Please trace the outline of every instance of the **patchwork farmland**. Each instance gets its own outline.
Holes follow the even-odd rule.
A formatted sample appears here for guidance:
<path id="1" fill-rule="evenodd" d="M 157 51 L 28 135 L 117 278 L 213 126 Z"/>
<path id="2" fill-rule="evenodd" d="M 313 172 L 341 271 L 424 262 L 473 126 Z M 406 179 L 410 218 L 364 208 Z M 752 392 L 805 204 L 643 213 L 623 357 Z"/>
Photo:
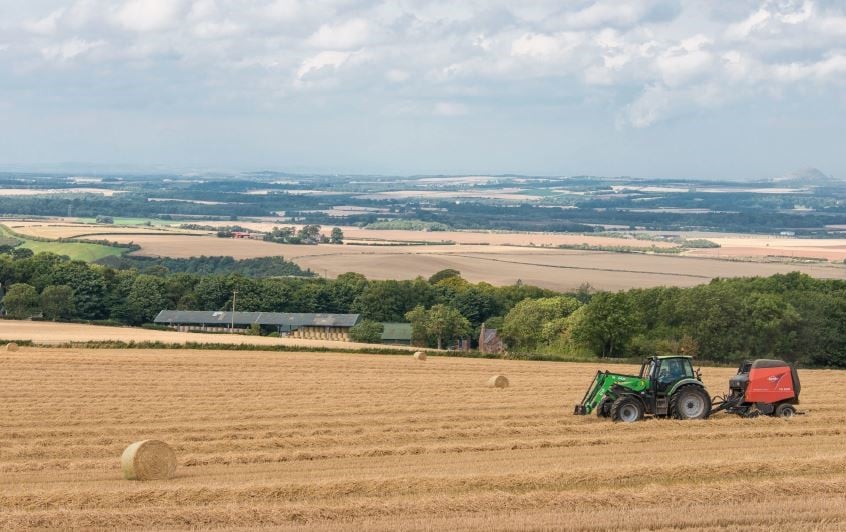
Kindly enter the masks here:
<path id="1" fill-rule="evenodd" d="M 720 414 L 703 423 L 658 420 L 626 425 L 570 414 L 598 365 L 430 357 L 424 363 L 407 356 L 191 351 L 23 348 L 16 352 L 0 351 L 0 405 L 0 529 L 141 528 L 172 529 L 227 528 L 415 530 L 518 529 L 768 530 L 840 529 L 846 526 L 842 494 L 846 487 L 846 451 L 843 440 L 845 373 L 819 370 L 802 370 L 804 415 L 788 420 L 767 418 L 745 419 Z M 119 458 L 126 444 L 144 438 L 164 439 L 177 451 L 178 467 L 174 479 L 141 483 L 122 480 Z M 702 368 L 710 393 L 725 392 L 731 368 Z M 510 388 L 486 388 L 485 381 L 495 374 L 508 375 Z"/>

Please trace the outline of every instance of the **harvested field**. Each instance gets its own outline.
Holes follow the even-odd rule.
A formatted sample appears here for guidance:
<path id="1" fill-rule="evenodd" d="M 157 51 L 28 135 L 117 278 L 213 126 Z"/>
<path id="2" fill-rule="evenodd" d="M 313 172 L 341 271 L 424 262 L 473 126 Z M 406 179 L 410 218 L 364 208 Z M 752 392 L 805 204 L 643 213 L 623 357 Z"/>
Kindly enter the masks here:
<path id="1" fill-rule="evenodd" d="M 56 345 L 72 342 L 106 342 L 110 341 L 135 342 L 159 342 L 171 344 L 197 343 L 269 346 L 296 346 L 302 348 L 357 349 L 369 345 L 350 342 L 254 336 L 239 334 L 229 334 L 184 332 L 155 330 L 131 327 L 113 327 L 79 324 L 6 320 L 0 320 L 0 339 L 9 340 L 31 340 L 37 344 Z M 383 348 L 388 347 L 412 351 L 411 347 L 395 346 L 387 346 L 380 344 L 372 347 Z"/>
<path id="2" fill-rule="evenodd" d="M 764 530 L 839 529 L 846 527 L 846 473 L 844 371 L 802 371 L 804 415 L 788 420 L 719 415 L 705 422 L 654 420 L 626 426 L 570 413 L 598 365 L 461 359 L 431 357 L 425 365 L 399 356 L 193 351 L 60 350 L 25 348 L 16 353 L 0 352 L 0 405 L 0 529 L 46 528 L 205 529 L 507 530 L 520 529 Z M 137 482 L 122 480 L 120 457 L 126 445 L 145 437 L 167 441 L 179 460 L 175 478 L 165 481 Z M 724 392 L 731 369 L 702 369 L 711 393 Z M 484 380 L 497 373 L 509 375 L 510 388 L 488 389 Z"/>
<path id="3" fill-rule="evenodd" d="M 175 233 L 180 234 L 190 233 L 205 234 L 200 232 L 181 230 L 176 225 L 172 227 L 158 225 L 154 228 L 138 225 L 134 226 L 74 223 L 60 220 L 18 220 L 6 222 L 11 229 L 19 234 L 36 237 L 53 239 L 82 238 L 98 240 L 106 238 L 101 235 L 166 235 Z"/>
<path id="4" fill-rule="evenodd" d="M 47 189 L 20 189 L 4 188 L 0 189 L 0 196 L 29 196 L 52 195 L 62 195 L 95 194 L 111 197 L 116 194 L 124 193 L 125 191 L 101 188 L 83 187 L 75 188 Z"/>
<path id="5" fill-rule="evenodd" d="M 412 279 L 418 276 L 427 277 L 442 269 L 453 268 L 461 271 L 463 277 L 474 282 L 484 281 L 497 285 L 513 284 L 519 279 L 525 283 L 558 290 L 573 289 L 586 282 L 597 288 L 613 290 L 637 287 L 668 286 L 691 286 L 708 282 L 715 277 L 760 276 L 799 271 L 821 278 L 846 278 L 846 267 L 841 264 L 771 264 L 661 255 L 623 254 L 605 252 L 472 245 L 448 246 L 338 246 L 328 245 L 308 246 L 286 245 L 240 239 L 219 239 L 214 237 L 170 236 L 134 236 L 114 236 L 109 239 L 124 242 L 132 241 L 142 247 L 137 255 L 186 257 L 202 255 L 230 255 L 237 258 L 280 255 L 306 269 L 331 277 L 350 271 L 361 273 L 372 279 Z"/>
<path id="6" fill-rule="evenodd" d="M 762 257 L 773 256 L 791 258 L 814 258 L 841 262 L 846 259 L 846 239 L 803 239 L 779 237 L 741 237 L 717 238 L 708 238 L 714 242 L 720 244 L 721 248 L 701 249 L 693 250 L 688 254 L 696 256 L 721 257 Z"/>
<path id="7" fill-rule="evenodd" d="M 428 231 L 365 229 L 352 226 L 340 226 L 347 240 L 381 240 L 395 242 L 430 242 L 437 243 L 448 241 L 462 244 L 502 245 L 525 246 L 530 245 L 555 247 L 561 245 L 624 246 L 648 248 L 652 246 L 663 248 L 677 247 L 673 243 L 630 238 L 571 233 L 503 232 L 468 231 Z M 265 222 L 238 222 L 241 226 L 258 231 L 270 231 L 279 224 Z M 217 226 L 231 225 L 231 222 L 213 222 L 203 222 L 204 225 Z"/>
<path id="8" fill-rule="evenodd" d="M 334 276 L 350 271 L 361 273 L 372 279 L 409 279 L 419 276 L 427 277 L 440 270 L 450 268 L 458 269 L 466 279 L 476 282 L 483 281 L 498 285 L 511 284 L 517 281 L 557 290 L 571 290 L 586 282 L 599 289 L 615 290 L 637 287 L 698 285 L 716 277 L 761 276 L 798 271 L 822 278 L 846 278 L 846 268 L 838 258 L 846 255 L 846 239 L 753 238 L 736 235 L 720 238 L 707 234 L 708 238 L 723 244 L 723 248 L 691 250 L 683 256 L 628 254 L 592 251 L 553 249 L 560 245 L 622 246 L 637 247 L 675 247 L 672 243 L 592 235 L 535 233 L 437 232 L 394 230 L 369 230 L 351 227 L 344 228 L 348 243 L 368 241 L 372 243 L 391 242 L 399 245 L 321 245 L 315 246 L 287 245 L 244 239 L 222 239 L 199 232 L 190 235 L 181 230 L 122 228 L 37 221 L 13 223 L 14 231 L 55 238 L 86 234 L 120 243 L 134 243 L 142 247 L 135 255 L 183 258 L 204 255 L 225 255 L 240 259 L 273 256 L 281 256 L 321 275 Z M 266 232 L 277 225 L 271 222 L 239 222 L 243 227 Z M 817 257 L 830 259 L 836 263 L 805 264 L 791 261 L 791 257 Z M 785 257 L 783 263 L 767 263 L 741 259 L 761 259 L 769 255 Z M 401 245 L 406 242 L 435 242 L 452 241 L 458 245 Z M 202 222 L 209 225 L 227 225 L 223 222 Z"/>

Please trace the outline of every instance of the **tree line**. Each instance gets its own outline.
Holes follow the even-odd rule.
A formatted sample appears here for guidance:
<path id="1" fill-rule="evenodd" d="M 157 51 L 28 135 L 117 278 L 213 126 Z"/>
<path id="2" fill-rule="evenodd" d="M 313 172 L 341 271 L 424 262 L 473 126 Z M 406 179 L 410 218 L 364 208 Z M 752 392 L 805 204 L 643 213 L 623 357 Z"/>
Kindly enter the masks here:
<path id="1" fill-rule="evenodd" d="M 599 293 L 586 286 L 567 294 L 520 284 L 496 287 L 486 283 L 470 283 L 453 270 L 444 270 L 427 279 L 376 281 L 351 272 L 334 279 L 308 278 L 251 278 L 238 274 L 209 274 L 169 271 L 166 267 L 122 269 L 76 261 L 45 252 L 35 255 L 0 253 L 0 282 L 6 291 L 2 304 L 11 317 L 103 321 L 135 325 L 149 323 L 163 309 L 202 310 L 231 310 L 233 290 L 238 292 L 238 311 L 357 313 L 367 322 L 411 322 L 415 344 L 448 347 L 463 338 L 476 339 L 481 325 L 497 329 L 512 353 L 538 353 L 608 357 L 635 357 L 652 354 L 689 354 L 708 361 L 731 363 L 747 358 L 781 358 L 810 365 L 846 367 L 846 280 L 824 280 L 797 273 L 761 278 L 718 279 L 692 288 L 663 287 Z M 359 328 L 374 337 L 377 326 Z"/>

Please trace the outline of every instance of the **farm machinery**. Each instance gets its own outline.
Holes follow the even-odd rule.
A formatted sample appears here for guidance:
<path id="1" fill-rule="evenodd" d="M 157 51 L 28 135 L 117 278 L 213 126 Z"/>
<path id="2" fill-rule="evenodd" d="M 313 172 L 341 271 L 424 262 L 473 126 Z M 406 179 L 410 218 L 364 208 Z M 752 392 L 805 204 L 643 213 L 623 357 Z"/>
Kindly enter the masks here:
<path id="1" fill-rule="evenodd" d="M 587 415 L 595 412 L 600 417 L 608 417 L 615 421 L 635 422 L 647 415 L 680 419 L 706 419 L 713 413 L 723 411 L 749 417 L 762 414 L 781 417 L 795 416 L 800 389 L 799 379 L 795 368 L 782 361 L 770 360 L 747 361 L 741 364 L 737 374 L 730 379 L 728 395 L 711 398 L 702 382 L 700 370 L 694 371 L 691 356 L 654 356 L 644 359 L 638 376 L 598 371 L 581 402 L 575 408 L 574 415 Z"/>

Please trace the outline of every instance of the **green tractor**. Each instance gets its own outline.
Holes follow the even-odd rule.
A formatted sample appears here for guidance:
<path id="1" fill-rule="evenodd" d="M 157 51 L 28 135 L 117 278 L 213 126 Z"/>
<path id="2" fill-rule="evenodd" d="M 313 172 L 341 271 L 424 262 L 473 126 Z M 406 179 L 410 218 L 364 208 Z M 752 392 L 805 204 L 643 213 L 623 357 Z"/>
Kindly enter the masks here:
<path id="1" fill-rule="evenodd" d="M 701 380 L 699 371 L 694 372 L 691 356 L 652 356 L 643 360 L 639 375 L 635 376 L 599 371 L 580 404 L 576 405 L 574 415 L 588 415 L 595 411 L 599 417 L 610 417 L 613 421 L 632 422 L 639 421 L 646 415 L 650 415 L 683 419 L 705 419 L 710 415 L 712 404 L 711 399 Z"/>

